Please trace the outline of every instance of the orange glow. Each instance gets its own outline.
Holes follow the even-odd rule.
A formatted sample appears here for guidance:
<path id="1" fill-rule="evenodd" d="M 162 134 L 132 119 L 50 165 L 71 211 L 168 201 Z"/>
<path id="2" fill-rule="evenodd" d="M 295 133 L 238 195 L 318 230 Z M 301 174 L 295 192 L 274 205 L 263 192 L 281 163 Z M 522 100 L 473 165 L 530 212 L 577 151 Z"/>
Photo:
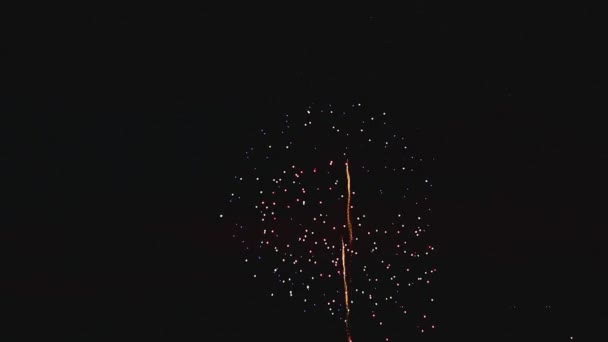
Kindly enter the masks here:
<path id="1" fill-rule="evenodd" d="M 352 338 L 350 334 L 350 311 L 349 288 L 348 267 L 347 268 L 348 262 L 347 261 L 346 246 L 344 242 L 344 238 L 341 239 L 342 245 L 342 266 L 344 286 L 345 302 L 346 314 L 345 319 L 346 331 L 348 342 L 352 342 Z M 346 162 L 347 194 L 347 205 L 346 216 L 349 239 L 349 252 L 352 253 L 353 235 L 351 219 L 351 181 L 349 169 L 348 160 Z"/>

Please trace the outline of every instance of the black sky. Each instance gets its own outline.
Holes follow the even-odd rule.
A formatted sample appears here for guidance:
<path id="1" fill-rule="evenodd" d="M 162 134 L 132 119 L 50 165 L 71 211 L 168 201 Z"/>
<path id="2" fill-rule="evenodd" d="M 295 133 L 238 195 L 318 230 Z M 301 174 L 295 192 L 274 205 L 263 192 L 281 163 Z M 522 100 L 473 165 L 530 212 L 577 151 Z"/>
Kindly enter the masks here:
<path id="1" fill-rule="evenodd" d="M 217 218 L 226 197 L 225 189 L 256 127 L 262 127 L 310 103 L 348 103 L 355 100 L 397 115 L 400 129 L 417 137 L 422 152 L 438 159 L 434 171 L 434 234 L 441 257 L 440 318 L 444 336 L 490 339 L 584 336 L 599 332 L 608 317 L 603 267 L 606 259 L 606 203 L 608 164 L 603 118 L 600 19 L 596 9 L 578 4 L 566 7 L 443 4 L 418 1 L 399 9 L 358 8 L 350 11 L 310 8 L 217 10 L 203 6 L 162 8 L 43 8 L 3 12 L 1 122 L 4 207 L 0 239 L 3 334 L 77 337 L 91 340 L 107 338 L 241 340 L 245 338 L 283 339 L 297 331 L 300 339 L 332 340 L 333 323 L 304 315 L 286 303 L 266 301 L 264 286 L 250 281 L 228 231 Z"/>

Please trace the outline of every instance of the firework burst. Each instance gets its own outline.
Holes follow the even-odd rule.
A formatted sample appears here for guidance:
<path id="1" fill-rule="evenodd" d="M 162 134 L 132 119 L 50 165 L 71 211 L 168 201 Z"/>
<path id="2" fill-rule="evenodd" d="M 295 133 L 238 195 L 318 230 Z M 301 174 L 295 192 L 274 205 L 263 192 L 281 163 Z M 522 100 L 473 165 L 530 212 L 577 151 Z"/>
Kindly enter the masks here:
<path id="1" fill-rule="evenodd" d="M 285 116 L 283 122 L 273 130 L 262 129 L 254 144 L 245 151 L 245 166 L 235 178 L 235 187 L 230 196 L 230 216 L 236 229 L 235 235 L 245 252 L 245 262 L 253 265 L 256 274 L 265 274 L 275 279 L 276 286 L 270 290 L 270 296 L 285 296 L 299 302 L 306 311 L 324 311 L 345 322 L 347 340 L 357 340 L 357 336 L 373 334 L 388 339 L 409 330 L 424 334 L 435 329 L 434 320 L 429 316 L 435 301 L 429 288 L 437 271 L 433 261 L 434 247 L 428 243 L 427 233 L 431 211 L 429 197 L 432 184 L 425 170 L 426 160 L 423 156 L 415 154 L 384 112 L 372 113 L 358 103 L 341 109 L 330 105 L 312 105 L 297 113 Z"/>

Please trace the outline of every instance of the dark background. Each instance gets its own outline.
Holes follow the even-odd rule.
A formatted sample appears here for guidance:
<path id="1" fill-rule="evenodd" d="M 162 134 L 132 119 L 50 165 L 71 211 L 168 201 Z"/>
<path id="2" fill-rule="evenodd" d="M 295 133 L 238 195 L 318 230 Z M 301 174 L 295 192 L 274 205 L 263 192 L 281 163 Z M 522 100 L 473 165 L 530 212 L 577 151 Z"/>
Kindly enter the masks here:
<path id="1" fill-rule="evenodd" d="M 518 5 L 512 2 L 489 5 L 416 1 L 399 8 L 310 8 L 302 4 L 283 8 L 140 7 L 136 8 L 35 8 L 8 10 L 2 13 L 1 151 L 3 208 L 0 236 L 0 336 L 26 340 L 39 336 L 86 340 L 269 340 L 334 341 L 343 339 L 340 323 L 304 313 L 286 301 L 268 299 L 263 281 L 253 282 L 227 227 L 218 218 L 225 205 L 227 185 L 256 129 L 312 102 L 335 103 L 361 102 L 394 114 L 402 130 L 416 135 L 421 153 L 438 158 L 434 165 L 433 234 L 439 253 L 438 327 L 435 340 L 534 341 L 603 338 L 608 321 L 605 268 L 607 235 L 606 203 L 608 163 L 600 88 L 605 79 L 600 73 L 602 40 L 598 10 L 580 3 L 567 7 Z"/>

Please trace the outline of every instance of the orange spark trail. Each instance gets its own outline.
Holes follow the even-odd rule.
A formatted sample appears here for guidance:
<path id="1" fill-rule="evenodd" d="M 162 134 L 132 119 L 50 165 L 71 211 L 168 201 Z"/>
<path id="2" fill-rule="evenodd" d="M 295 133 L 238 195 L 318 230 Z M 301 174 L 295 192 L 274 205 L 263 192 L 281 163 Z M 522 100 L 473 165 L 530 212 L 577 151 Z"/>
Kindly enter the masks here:
<path id="1" fill-rule="evenodd" d="M 349 235 L 349 247 L 352 247 L 353 239 L 353 235 L 351 219 L 350 211 L 351 205 L 351 182 L 349 168 L 348 161 L 346 161 L 346 166 L 347 188 L 347 224 Z"/>
<path id="2" fill-rule="evenodd" d="M 352 342 L 352 339 L 350 335 L 349 319 L 350 313 L 349 297 L 348 284 L 347 276 L 346 257 L 346 252 L 345 254 L 346 247 L 344 243 L 344 239 L 342 239 L 342 265 L 343 271 L 344 289 L 346 308 L 346 315 L 345 320 L 346 328 L 346 332 L 349 342 Z"/>
<path id="3" fill-rule="evenodd" d="M 345 316 L 346 331 L 348 342 L 352 342 L 352 338 L 350 334 L 350 317 L 349 284 L 347 264 L 346 255 L 346 247 L 344 242 L 344 238 L 342 238 L 342 266 L 343 270 L 344 290 L 345 296 L 346 318 Z M 349 252 L 353 253 L 352 252 L 353 235 L 352 228 L 350 208 L 351 208 L 351 187 L 349 167 L 347 159 L 346 164 L 347 190 L 347 208 L 346 213 L 347 225 L 349 237 Z"/>

